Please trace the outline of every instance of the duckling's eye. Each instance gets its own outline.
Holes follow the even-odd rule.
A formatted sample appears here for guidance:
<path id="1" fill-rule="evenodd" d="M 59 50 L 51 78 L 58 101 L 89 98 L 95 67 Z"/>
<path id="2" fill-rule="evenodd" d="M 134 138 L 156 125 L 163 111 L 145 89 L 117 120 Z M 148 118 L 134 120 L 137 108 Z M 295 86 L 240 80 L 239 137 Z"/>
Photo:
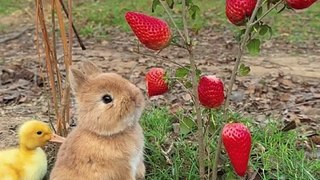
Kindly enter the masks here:
<path id="1" fill-rule="evenodd" d="M 42 133 L 42 131 L 37 131 L 36 133 L 39 135 L 43 134 Z"/>
<path id="2" fill-rule="evenodd" d="M 107 94 L 103 96 L 102 99 L 103 103 L 107 104 L 111 102 L 112 102 L 113 99 L 112 98 L 110 95 Z"/>

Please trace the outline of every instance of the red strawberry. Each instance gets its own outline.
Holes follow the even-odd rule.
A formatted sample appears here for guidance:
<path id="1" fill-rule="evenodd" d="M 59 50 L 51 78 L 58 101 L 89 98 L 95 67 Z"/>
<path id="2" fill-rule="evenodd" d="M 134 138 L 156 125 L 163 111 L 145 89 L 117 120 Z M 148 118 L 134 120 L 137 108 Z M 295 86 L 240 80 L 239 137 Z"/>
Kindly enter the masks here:
<path id="1" fill-rule="evenodd" d="M 286 0 L 288 6 L 294 9 L 304 9 L 309 7 L 318 0 Z"/>
<path id="2" fill-rule="evenodd" d="M 246 18 L 251 16 L 254 9 L 256 5 L 257 1 L 258 0 L 226 0 L 226 15 L 230 22 L 234 24 L 235 25 L 242 25 L 245 23 L 246 19 Z"/>
<path id="3" fill-rule="evenodd" d="M 125 15 L 126 20 L 134 33 L 140 41 L 143 44 L 148 48 L 154 50 L 159 50 L 164 48 L 169 45 L 169 44 L 171 37 L 171 31 L 167 23 L 164 21 L 160 19 L 140 13 L 136 12 L 127 12 Z"/>
<path id="4" fill-rule="evenodd" d="M 246 172 L 248 164 L 250 154 L 251 146 L 251 135 L 249 130 L 246 126 L 241 123 L 229 123 L 224 126 L 224 127 L 222 131 L 222 140 L 227 153 L 230 159 L 232 165 L 236 173 L 240 176 L 244 176 Z"/>
<path id="5" fill-rule="evenodd" d="M 205 107 L 210 108 L 215 108 L 221 106 L 224 101 L 224 86 L 221 80 L 215 76 L 211 75 L 209 76 L 202 76 L 200 79 L 198 87 L 198 95 L 200 103 Z"/>
<path id="6" fill-rule="evenodd" d="M 147 74 L 145 79 L 146 81 L 147 90 L 148 94 L 149 97 L 154 96 L 160 95 L 166 93 L 168 90 L 168 85 L 166 81 L 165 80 L 165 70 L 161 68 L 151 68 Z"/>

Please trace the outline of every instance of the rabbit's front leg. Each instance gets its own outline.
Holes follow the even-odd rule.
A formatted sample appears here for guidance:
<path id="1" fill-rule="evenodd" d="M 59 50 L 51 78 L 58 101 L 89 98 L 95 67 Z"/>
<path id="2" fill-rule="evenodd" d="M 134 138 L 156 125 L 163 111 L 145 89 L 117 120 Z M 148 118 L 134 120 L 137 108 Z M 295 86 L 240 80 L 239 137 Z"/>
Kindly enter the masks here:
<path id="1" fill-rule="evenodd" d="M 142 157 L 139 163 L 137 168 L 137 172 L 136 176 L 137 180 L 144 180 L 145 178 L 145 171 L 146 173 L 144 162 Z"/>

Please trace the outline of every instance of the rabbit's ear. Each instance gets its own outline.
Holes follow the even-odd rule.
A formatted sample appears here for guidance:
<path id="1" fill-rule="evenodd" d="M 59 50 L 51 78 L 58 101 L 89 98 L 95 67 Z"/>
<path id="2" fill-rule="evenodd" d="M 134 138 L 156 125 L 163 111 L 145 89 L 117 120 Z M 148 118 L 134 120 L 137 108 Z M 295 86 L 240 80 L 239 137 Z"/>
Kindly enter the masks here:
<path id="1" fill-rule="evenodd" d="M 101 73 L 101 70 L 91 61 L 87 60 L 83 62 L 82 65 L 82 69 L 85 74 L 91 76 L 89 75 L 93 75 Z"/>
<path id="2" fill-rule="evenodd" d="M 80 86 L 86 81 L 87 81 L 87 77 L 80 71 L 76 69 L 70 68 L 69 73 L 69 80 L 71 88 L 74 92 L 77 92 L 78 91 Z"/>

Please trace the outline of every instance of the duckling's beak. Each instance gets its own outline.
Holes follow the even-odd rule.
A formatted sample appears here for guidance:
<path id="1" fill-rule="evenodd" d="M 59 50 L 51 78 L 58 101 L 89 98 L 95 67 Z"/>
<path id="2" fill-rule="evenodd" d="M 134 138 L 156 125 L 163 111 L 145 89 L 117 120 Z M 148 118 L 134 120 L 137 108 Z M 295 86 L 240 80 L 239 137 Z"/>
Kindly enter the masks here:
<path id="1" fill-rule="evenodd" d="M 62 143 L 64 142 L 65 138 L 56 134 L 53 133 L 50 140 L 49 141 L 49 142 Z"/>

